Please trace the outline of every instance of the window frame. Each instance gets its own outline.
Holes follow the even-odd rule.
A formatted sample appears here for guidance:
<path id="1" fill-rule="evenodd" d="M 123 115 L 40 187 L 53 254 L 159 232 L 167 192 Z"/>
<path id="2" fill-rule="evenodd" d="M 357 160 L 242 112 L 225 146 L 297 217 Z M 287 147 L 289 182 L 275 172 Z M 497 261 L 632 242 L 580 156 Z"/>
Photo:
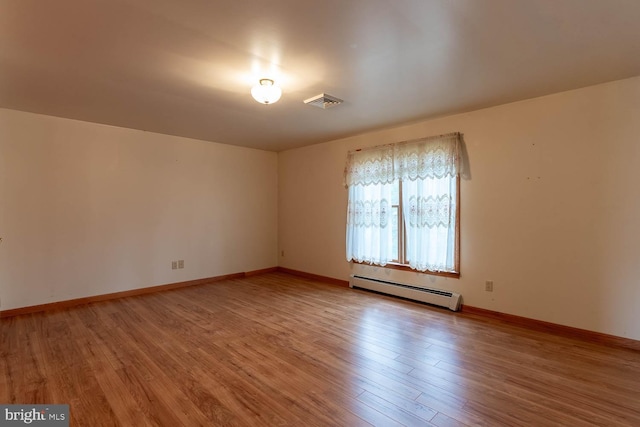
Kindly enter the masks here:
<path id="1" fill-rule="evenodd" d="M 444 272 L 429 270 L 421 271 L 411 268 L 406 259 L 406 236 L 403 207 L 402 181 L 400 178 L 397 182 L 399 194 L 399 200 L 398 205 L 391 206 L 398 209 L 398 260 L 391 261 L 383 266 L 375 266 L 390 269 L 408 271 L 437 276 L 456 278 L 460 278 L 460 191 L 460 176 L 456 175 L 456 211 L 455 238 L 456 244 L 454 254 L 454 264 L 455 272 Z M 355 261 L 349 261 L 355 264 L 366 265 L 372 265 L 365 262 Z"/>

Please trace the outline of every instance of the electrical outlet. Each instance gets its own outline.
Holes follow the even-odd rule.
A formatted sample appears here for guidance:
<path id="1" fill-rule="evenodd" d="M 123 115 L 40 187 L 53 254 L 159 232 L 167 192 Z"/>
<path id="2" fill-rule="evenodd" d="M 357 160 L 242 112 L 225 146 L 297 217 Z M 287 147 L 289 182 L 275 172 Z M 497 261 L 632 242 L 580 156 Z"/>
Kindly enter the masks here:
<path id="1" fill-rule="evenodd" d="M 171 264 L 171 268 L 174 270 L 178 268 L 177 265 L 177 261 L 172 261 Z"/>
<path id="2" fill-rule="evenodd" d="M 183 269 L 184 267 L 184 260 L 178 260 L 178 269 Z"/>
<path id="3" fill-rule="evenodd" d="M 493 292 L 493 281 L 487 280 L 485 283 L 485 291 L 489 292 Z"/>

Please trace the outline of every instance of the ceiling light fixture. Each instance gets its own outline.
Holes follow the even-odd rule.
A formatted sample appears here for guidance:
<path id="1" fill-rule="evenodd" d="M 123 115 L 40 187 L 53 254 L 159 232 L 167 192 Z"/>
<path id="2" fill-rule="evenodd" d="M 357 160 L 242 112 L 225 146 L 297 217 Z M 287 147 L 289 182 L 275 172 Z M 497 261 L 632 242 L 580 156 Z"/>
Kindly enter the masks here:
<path id="1" fill-rule="evenodd" d="M 276 86 L 273 80 L 264 78 L 259 80 L 259 84 L 256 85 L 252 88 L 251 93 L 254 99 L 258 102 L 264 104 L 272 104 L 278 101 L 282 94 L 280 87 Z"/>

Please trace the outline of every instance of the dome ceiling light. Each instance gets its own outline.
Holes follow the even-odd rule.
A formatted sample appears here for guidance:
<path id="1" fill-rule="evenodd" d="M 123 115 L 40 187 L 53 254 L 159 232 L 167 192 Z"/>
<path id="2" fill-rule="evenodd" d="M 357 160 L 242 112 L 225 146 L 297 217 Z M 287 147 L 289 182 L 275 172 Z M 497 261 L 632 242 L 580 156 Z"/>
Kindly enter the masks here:
<path id="1" fill-rule="evenodd" d="M 278 101 L 282 94 L 281 88 L 275 85 L 274 81 L 271 79 L 264 78 L 259 80 L 259 83 L 252 88 L 251 93 L 253 98 L 258 102 L 264 104 L 272 104 Z"/>

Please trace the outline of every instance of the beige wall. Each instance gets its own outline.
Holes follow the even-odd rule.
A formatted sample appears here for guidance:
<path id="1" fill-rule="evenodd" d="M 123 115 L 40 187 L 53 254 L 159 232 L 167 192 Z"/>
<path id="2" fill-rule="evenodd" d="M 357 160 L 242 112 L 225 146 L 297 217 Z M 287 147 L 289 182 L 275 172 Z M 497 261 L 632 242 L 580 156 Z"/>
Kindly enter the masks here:
<path id="1" fill-rule="evenodd" d="M 640 199 L 638 191 L 640 180 L 640 81 L 639 77 L 531 100 L 381 131 L 279 153 L 279 264 L 285 267 L 341 279 L 357 272 L 460 292 L 468 305 L 640 340 Z M 461 279 L 453 279 L 365 266 L 353 266 L 345 261 L 345 226 L 347 193 L 341 184 L 347 150 L 454 131 L 463 132 L 470 165 L 470 174 L 461 183 Z M 494 280 L 494 293 L 484 292 L 484 280 Z"/>
<path id="2" fill-rule="evenodd" d="M 277 265 L 277 157 L 274 153 L 108 126 L 0 109 L 0 236 L 5 239 L 0 245 L 0 294 L 2 309 L 6 309 L 271 267 Z M 185 259 L 184 270 L 171 270 L 171 260 Z"/>

